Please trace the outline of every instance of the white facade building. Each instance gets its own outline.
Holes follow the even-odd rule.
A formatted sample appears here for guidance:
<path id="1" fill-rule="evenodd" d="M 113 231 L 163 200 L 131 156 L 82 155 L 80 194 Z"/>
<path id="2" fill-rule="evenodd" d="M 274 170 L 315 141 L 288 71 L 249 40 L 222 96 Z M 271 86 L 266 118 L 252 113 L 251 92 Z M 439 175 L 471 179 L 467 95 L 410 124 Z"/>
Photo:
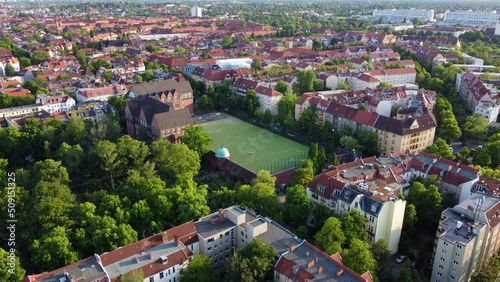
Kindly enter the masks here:
<path id="1" fill-rule="evenodd" d="M 76 104 L 75 100 L 68 95 L 48 96 L 44 94 L 39 94 L 36 98 L 36 103 L 41 105 L 41 109 L 46 111 L 50 113 L 61 112 L 66 112 L 72 110 Z"/>
<path id="2" fill-rule="evenodd" d="M 195 6 L 191 8 L 191 17 L 202 17 L 202 8 L 197 6 Z"/>
<path id="3" fill-rule="evenodd" d="M 417 18 L 423 21 L 430 22 L 434 20 L 434 10 L 412 9 L 403 9 L 399 10 L 393 9 L 389 9 L 379 10 L 375 9 L 371 15 L 375 18 L 382 18 L 390 22 L 402 22 L 405 18 L 408 22 L 416 18 Z"/>
<path id="4" fill-rule="evenodd" d="M 494 25 L 499 19 L 500 15 L 495 12 L 490 12 L 468 11 L 446 11 L 444 17 L 444 22 L 449 23 L 457 24 L 476 25 Z"/>

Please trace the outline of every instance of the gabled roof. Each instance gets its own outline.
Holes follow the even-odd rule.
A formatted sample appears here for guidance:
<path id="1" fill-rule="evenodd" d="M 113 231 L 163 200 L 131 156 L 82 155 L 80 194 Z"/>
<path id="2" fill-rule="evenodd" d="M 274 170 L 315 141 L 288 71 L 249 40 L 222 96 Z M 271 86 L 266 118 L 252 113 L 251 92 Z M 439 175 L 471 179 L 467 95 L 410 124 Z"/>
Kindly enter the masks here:
<path id="1" fill-rule="evenodd" d="M 132 92 L 134 97 L 138 97 L 144 95 L 149 95 L 154 93 L 165 92 L 172 92 L 177 91 L 179 94 L 192 93 L 193 91 L 189 81 L 186 80 L 178 82 L 172 79 L 161 80 L 155 81 L 139 84 L 132 85 L 129 92 L 127 95 L 132 98 Z"/>

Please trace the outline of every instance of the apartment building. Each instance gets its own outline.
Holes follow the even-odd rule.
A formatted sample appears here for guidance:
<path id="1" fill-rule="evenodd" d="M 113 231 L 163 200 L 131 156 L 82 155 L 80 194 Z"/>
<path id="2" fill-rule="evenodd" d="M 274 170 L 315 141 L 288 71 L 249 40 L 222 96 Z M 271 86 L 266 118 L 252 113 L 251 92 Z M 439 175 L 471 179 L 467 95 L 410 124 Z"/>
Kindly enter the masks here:
<path id="1" fill-rule="evenodd" d="M 437 176 L 441 179 L 441 183 L 438 188 L 442 194 L 451 193 L 455 194 L 457 202 L 460 203 L 469 198 L 470 198 L 474 191 L 473 186 L 479 179 L 480 175 L 480 171 L 475 168 L 456 162 L 443 158 L 434 156 L 425 152 L 421 152 L 410 160 L 407 165 L 410 173 L 405 176 L 406 179 L 410 179 L 414 177 L 420 176 L 425 178 L 431 175 Z"/>
<path id="2" fill-rule="evenodd" d="M 137 269 L 141 269 L 144 274 L 144 282 L 179 282 L 181 269 L 186 267 L 191 257 L 198 253 L 198 240 L 194 223 L 190 221 L 137 242 L 100 255 L 96 254 L 92 256 L 72 264 L 56 270 L 35 275 L 29 275 L 21 282 L 38 282 L 71 281 L 87 282 L 106 281 L 116 282 L 125 275 Z"/>
<path id="3" fill-rule="evenodd" d="M 488 123 L 496 122 L 500 111 L 500 106 L 498 102 L 499 96 L 498 90 L 494 85 L 485 83 L 477 76 L 469 71 L 462 74 L 457 74 L 456 88 L 462 98 L 465 102 L 468 109 L 480 114 L 484 118 L 488 119 Z"/>
<path id="4" fill-rule="evenodd" d="M 50 272 L 27 276 L 22 282 L 36 282 L 71 281 L 88 282 L 119 281 L 122 277 L 135 270 L 140 269 L 144 274 L 144 282 L 182 282 L 181 270 L 186 268 L 191 258 L 195 255 L 200 254 L 207 255 L 213 262 L 213 267 L 223 268 L 225 264 L 232 256 L 235 250 L 244 246 L 250 242 L 257 240 L 273 247 L 277 253 L 274 271 L 274 281 L 305 281 L 304 277 L 343 282 L 373 282 L 373 278 L 369 272 L 360 275 L 343 265 L 341 256 L 337 253 L 329 256 L 306 241 L 301 239 L 269 218 L 265 218 L 248 209 L 237 206 L 232 206 L 202 218 L 196 222 L 190 221 L 134 243 L 100 255 L 97 254 L 72 264 Z"/>
<path id="5" fill-rule="evenodd" d="M 163 103 L 170 103 L 175 110 L 185 109 L 184 108 L 188 109 L 189 113 L 193 113 L 194 110 L 193 105 L 193 90 L 188 80 L 170 79 L 162 79 L 160 80 L 152 81 L 150 82 L 132 85 L 125 97 L 131 99 L 141 96 L 149 96 Z"/>
<path id="6" fill-rule="evenodd" d="M 387 155 L 407 149 L 417 152 L 422 151 L 433 143 L 435 132 L 437 125 L 432 113 L 432 103 L 427 96 L 427 91 L 413 91 L 415 95 L 409 96 L 410 91 L 398 88 L 384 92 L 383 90 L 373 91 L 369 89 L 362 91 L 336 92 L 326 95 L 319 93 L 306 93 L 300 97 L 295 106 L 295 117 L 297 121 L 307 107 L 315 107 L 318 118 L 318 123 L 322 124 L 326 121 L 331 122 L 334 128 L 343 131 L 346 127 L 350 127 L 356 131 L 361 130 L 373 130 L 379 135 L 379 148 L 381 152 Z M 400 115 L 394 118 L 389 117 L 392 105 L 404 105 L 400 109 Z M 358 109 L 360 104 L 369 105 L 371 112 Z"/>
<path id="7" fill-rule="evenodd" d="M 280 92 L 272 88 L 267 87 L 263 86 L 259 86 L 254 90 L 256 91 L 256 95 L 259 101 L 259 106 L 258 110 L 264 112 L 268 109 L 273 115 L 277 115 L 278 109 L 278 103 L 281 99 L 283 97 L 283 93 Z"/>
<path id="8" fill-rule="evenodd" d="M 76 93 L 76 97 L 78 102 L 101 101 L 107 101 L 111 97 L 124 95 L 127 90 L 125 85 L 118 84 L 118 85 L 109 86 L 96 88 L 81 88 L 77 89 Z"/>
<path id="9" fill-rule="evenodd" d="M 359 275 L 343 265 L 341 256 L 337 253 L 331 256 L 327 255 L 305 240 L 298 245 L 291 247 L 289 251 L 280 256 L 274 270 L 274 281 L 278 282 L 299 281 L 334 281 L 343 282 L 366 281 L 374 280 L 369 272 Z"/>
<path id="10" fill-rule="evenodd" d="M 452 24 L 475 25 L 482 25 L 480 26 L 489 25 L 495 25 L 496 21 L 500 19 L 500 14 L 496 13 L 495 11 L 491 12 L 481 11 L 449 11 L 449 10 L 445 12 L 443 21 L 448 24 Z"/>
<path id="11" fill-rule="evenodd" d="M 247 209 L 236 206 L 232 206 L 200 219 L 195 224 L 198 234 L 200 253 L 206 255 L 211 258 L 216 268 L 223 268 L 226 262 L 230 260 L 236 249 L 243 247 L 250 242 L 257 240 L 273 247 L 277 253 L 277 262 L 274 269 L 274 281 L 305 281 L 314 279 L 327 280 L 332 279 L 336 281 L 369 282 L 373 281 L 371 274 L 367 272 L 362 275 L 357 274 L 342 264 L 342 260 L 339 253 L 329 256 L 306 241 L 301 239 L 269 218 L 265 218 Z"/>
<path id="12" fill-rule="evenodd" d="M 164 103 L 150 96 L 144 95 L 128 101 L 125 109 L 125 115 L 127 126 L 127 133 L 134 138 L 144 138 L 146 134 L 152 140 L 156 140 L 162 138 L 166 138 L 172 142 L 177 143 L 182 136 L 185 128 L 193 123 L 191 116 L 187 108 L 176 110 L 171 103 Z"/>
<path id="13" fill-rule="evenodd" d="M 377 18 L 381 18 L 389 22 L 397 22 L 401 23 L 404 20 L 410 21 L 416 18 L 426 22 L 430 22 L 434 21 L 434 10 L 416 9 L 402 9 L 398 10 L 394 9 L 389 9 L 379 10 L 375 9 L 372 14 L 372 17 Z"/>
<path id="14" fill-rule="evenodd" d="M 462 282 L 469 281 L 474 271 L 480 271 L 484 260 L 498 253 L 500 246 L 499 224 L 500 222 L 500 199 L 492 196 L 477 193 L 471 197 L 452 208 L 448 208 L 443 211 L 436 233 L 436 237 L 434 247 L 433 264 L 431 282 L 450 281 Z"/>
<path id="15" fill-rule="evenodd" d="M 40 104 L 42 109 L 50 113 L 59 112 L 64 112 L 72 110 L 76 104 L 75 100 L 68 95 L 48 96 L 44 94 L 38 94 L 36 98 L 36 104 Z"/>
<path id="16" fill-rule="evenodd" d="M 403 191 L 403 187 L 408 186 L 408 182 L 396 173 L 402 166 L 394 156 L 377 158 L 373 157 L 358 160 L 331 168 L 319 175 L 310 183 L 306 185 L 306 191 L 309 198 L 316 204 L 322 203 L 328 206 L 331 211 L 340 215 L 351 210 L 356 210 L 367 219 L 366 225 L 369 241 L 373 243 L 383 239 L 388 243 L 389 252 L 393 253 L 397 252 L 403 221 L 406 201 L 400 199 L 396 196 Z"/>

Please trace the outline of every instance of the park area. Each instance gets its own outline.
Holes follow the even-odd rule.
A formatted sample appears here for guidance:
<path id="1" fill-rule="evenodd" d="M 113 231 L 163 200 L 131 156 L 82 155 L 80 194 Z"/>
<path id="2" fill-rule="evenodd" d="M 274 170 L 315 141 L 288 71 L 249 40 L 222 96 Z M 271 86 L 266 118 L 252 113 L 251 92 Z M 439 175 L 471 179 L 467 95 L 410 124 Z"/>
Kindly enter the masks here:
<path id="1" fill-rule="evenodd" d="M 307 158 L 308 149 L 307 147 L 266 130 L 245 122 L 234 117 L 228 116 L 227 117 L 204 123 L 198 124 L 204 127 L 206 131 L 215 141 L 210 148 L 215 151 L 222 146 L 228 149 L 230 153 L 230 160 L 243 167 L 255 173 L 261 170 L 268 170 L 274 173 L 296 166 L 299 160 Z"/>

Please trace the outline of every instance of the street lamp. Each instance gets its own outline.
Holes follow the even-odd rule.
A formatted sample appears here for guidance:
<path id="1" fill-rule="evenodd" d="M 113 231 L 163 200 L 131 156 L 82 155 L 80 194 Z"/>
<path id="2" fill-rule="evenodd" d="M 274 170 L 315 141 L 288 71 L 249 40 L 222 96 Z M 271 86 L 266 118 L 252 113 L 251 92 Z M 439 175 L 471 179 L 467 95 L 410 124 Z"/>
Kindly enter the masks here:
<path id="1" fill-rule="evenodd" d="M 332 153 L 334 153 L 334 140 L 335 136 L 334 135 L 335 129 L 332 129 Z M 333 154 L 332 155 L 333 157 Z"/>

